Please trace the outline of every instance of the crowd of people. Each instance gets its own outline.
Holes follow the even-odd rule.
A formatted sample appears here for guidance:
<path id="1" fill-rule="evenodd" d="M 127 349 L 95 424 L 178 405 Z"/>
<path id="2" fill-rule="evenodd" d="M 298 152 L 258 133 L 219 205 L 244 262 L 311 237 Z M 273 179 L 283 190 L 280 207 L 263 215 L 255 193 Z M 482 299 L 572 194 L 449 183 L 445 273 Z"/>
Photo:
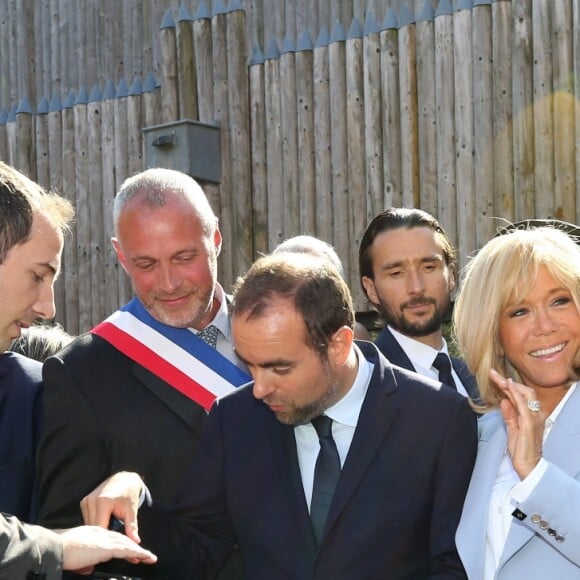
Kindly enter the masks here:
<path id="1" fill-rule="evenodd" d="M 89 332 L 72 338 L 62 328 L 34 323 L 54 319 L 54 284 L 73 207 L 0 161 L 0 367 L 1 437 L 0 522 L 0 578 L 122 578 L 259 580 L 468 578 L 478 580 L 554 577 L 580 579 L 580 523 L 580 455 L 575 449 L 580 363 L 580 247 L 572 224 L 535 221 L 505 227 L 470 259 L 461 278 L 453 245 L 435 217 L 419 209 L 387 208 L 370 222 L 359 245 L 360 286 L 385 323 L 375 339 L 358 324 L 340 260 L 331 245 L 311 236 L 296 236 L 255 262 L 228 293 L 216 279 L 222 237 L 218 221 L 201 187 L 190 176 L 168 169 L 149 169 L 126 180 L 115 197 L 113 247 L 133 286 L 134 298 Z M 443 335 L 455 294 L 452 325 L 459 357 Z"/>

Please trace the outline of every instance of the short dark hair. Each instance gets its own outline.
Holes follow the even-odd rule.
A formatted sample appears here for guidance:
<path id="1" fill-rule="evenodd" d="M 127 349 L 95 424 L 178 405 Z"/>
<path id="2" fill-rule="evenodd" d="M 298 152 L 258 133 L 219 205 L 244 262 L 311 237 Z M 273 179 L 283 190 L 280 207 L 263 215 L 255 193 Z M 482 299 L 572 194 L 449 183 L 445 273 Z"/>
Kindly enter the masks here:
<path id="1" fill-rule="evenodd" d="M 278 298 L 290 300 L 298 313 L 303 317 L 307 329 L 305 343 L 322 357 L 326 357 L 329 342 L 334 333 L 343 326 L 354 327 L 354 311 L 349 289 L 336 268 L 325 258 L 288 252 L 282 252 L 260 258 L 254 263 L 243 277 L 239 278 L 235 286 L 232 307 L 233 316 L 244 316 L 248 319 L 263 317 L 271 304 Z"/>
<path id="2" fill-rule="evenodd" d="M 440 243 L 445 261 L 448 267 L 455 270 L 457 260 L 456 253 L 446 233 L 435 217 L 423 210 L 414 208 L 404 208 L 390 207 L 380 213 L 371 221 L 362 237 L 359 249 L 359 280 L 365 295 L 368 297 L 361 278 L 366 277 L 374 280 L 373 264 L 371 253 L 371 247 L 376 237 L 383 232 L 402 228 L 409 229 L 420 227 L 425 227 L 433 230 L 439 243 Z"/>
<path id="3" fill-rule="evenodd" d="M 31 232 L 34 216 L 40 214 L 44 216 L 63 232 L 67 229 L 74 214 L 72 206 L 68 201 L 55 193 L 46 191 L 24 175 L 8 165 L 0 161 L 0 263 L 3 263 L 10 249 L 15 245 L 25 243 Z"/>

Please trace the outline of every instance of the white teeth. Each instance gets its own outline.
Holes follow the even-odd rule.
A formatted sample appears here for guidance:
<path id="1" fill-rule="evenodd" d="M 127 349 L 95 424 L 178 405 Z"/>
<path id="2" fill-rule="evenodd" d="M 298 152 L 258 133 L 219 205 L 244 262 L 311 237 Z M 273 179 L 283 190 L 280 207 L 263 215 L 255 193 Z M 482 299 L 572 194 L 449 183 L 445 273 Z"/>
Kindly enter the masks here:
<path id="1" fill-rule="evenodd" d="M 558 345 L 548 349 L 544 349 L 531 352 L 531 356 L 537 357 L 546 356 L 553 354 L 560 351 L 565 347 L 565 343 L 562 343 Z"/>

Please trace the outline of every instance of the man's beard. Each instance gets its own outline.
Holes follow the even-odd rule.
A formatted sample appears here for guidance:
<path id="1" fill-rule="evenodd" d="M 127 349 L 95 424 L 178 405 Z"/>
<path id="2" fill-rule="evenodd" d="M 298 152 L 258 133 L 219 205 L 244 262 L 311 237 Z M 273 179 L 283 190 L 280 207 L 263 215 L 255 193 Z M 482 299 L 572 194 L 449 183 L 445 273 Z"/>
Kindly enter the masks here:
<path id="1" fill-rule="evenodd" d="M 402 334 L 413 338 L 417 338 L 430 335 L 440 330 L 448 312 L 450 303 L 448 299 L 444 304 L 437 303 L 434 298 L 422 297 L 405 302 L 396 310 L 386 305 L 382 300 L 378 307 L 379 313 L 386 323 L 394 329 Z M 406 317 L 405 311 L 406 307 L 421 305 L 434 305 L 434 310 L 431 316 L 427 318 L 413 322 Z"/>
<path id="2" fill-rule="evenodd" d="M 331 372 L 327 362 L 325 364 L 326 370 L 325 377 L 327 377 L 327 389 L 319 399 L 309 404 L 302 407 L 295 407 L 285 413 L 276 413 L 276 417 L 281 423 L 294 426 L 308 423 L 314 418 L 322 414 L 328 408 L 337 402 L 337 394 L 339 390 L 339 383 L 335 375 Z"/>

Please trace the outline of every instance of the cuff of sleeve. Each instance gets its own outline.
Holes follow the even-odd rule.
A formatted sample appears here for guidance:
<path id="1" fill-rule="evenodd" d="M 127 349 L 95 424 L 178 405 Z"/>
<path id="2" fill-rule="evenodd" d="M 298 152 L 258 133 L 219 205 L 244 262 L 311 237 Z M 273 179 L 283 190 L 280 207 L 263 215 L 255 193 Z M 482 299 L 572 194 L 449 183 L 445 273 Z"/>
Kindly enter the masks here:
<path id="1" fill-rule="evenodd" d="M 512 489 L 510 493 L 512 500 L 519 504 L 525 501 L 533 491 L 545 473 L 549 463 L 542 457 L 539 462 L 525 479 L 515 485 Z"/>

